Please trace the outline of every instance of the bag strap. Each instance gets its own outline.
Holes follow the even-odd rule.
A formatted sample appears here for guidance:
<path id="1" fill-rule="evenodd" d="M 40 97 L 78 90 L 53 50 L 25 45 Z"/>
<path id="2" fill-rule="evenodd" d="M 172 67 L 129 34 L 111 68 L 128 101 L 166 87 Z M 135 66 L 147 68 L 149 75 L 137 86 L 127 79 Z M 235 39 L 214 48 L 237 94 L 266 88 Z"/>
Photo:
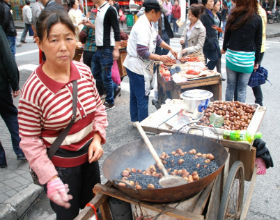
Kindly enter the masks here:
<path id="1" fill-rule="evenodd" d="M 49 158 L 51 159 L 55 154 L 64 140 L 71 128 L 74 123 L 76 118 L 77 102 L 77 82 L 76 80 L 72 82 L 73 86 L 72 97 L 73 95 L 73 107 L 72 109 L 73 113 L 72 118 L 70 122 L 66 128 L 62 131 L 60 132 L 58 136 L 50 147 L 47 153 Z"/>

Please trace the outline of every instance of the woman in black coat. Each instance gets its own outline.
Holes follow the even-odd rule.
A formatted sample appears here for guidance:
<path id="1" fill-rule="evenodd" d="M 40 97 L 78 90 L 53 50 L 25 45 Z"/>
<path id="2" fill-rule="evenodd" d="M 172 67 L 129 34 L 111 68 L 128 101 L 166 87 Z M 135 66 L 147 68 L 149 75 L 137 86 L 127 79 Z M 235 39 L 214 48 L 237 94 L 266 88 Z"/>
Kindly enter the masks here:
<path id="1" fill-rule="evenodd" d="M 208 69 L 213 70 L 216 66 L 218 62 L 219 57 L 221 57 L 216 31 L 213 27 L 214 26 L 215 26 L 214 16 L 211 10 L 213 9 L 214 5 L 214 0 L 202 0 L 202 2 L 206 9 L 203 14 L 202 14 L 200 19 L 206 29 L 206 39 L 204 44 L 203 51 Z"/>

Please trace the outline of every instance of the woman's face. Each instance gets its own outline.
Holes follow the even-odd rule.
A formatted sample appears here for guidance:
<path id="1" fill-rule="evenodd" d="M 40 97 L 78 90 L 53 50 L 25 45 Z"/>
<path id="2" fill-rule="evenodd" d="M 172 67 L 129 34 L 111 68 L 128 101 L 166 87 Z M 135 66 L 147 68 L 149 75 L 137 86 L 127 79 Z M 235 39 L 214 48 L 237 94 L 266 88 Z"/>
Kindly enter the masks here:
<path id="1" fill-rule="evenodd" d="M 214 0 L 208 0 L 206 5 L 205 6 L 207 9 L 212 10 L 214 5 Z"/>
<path id="2" fill-rule="evenodd" d="M 157 12 L 154 10 L 151 11 L 152 15 L 151 18 L 153 19 L 150 21 L 154 22 L 157 22 L 161 16 L 161 12 L 159 11 Z"/>
<path id="3" fill-rule="evenodd" d="M 61 23 L 57 23 L 51 27 L 49 34 L 49 36 L 47 39 L 47 35 L 46 30 L 44 34 L 43 40 L 37 43 L 39 48 L 43 51 L 46 57 L 46 62 L 56 66 L 63 66 L 69 64 L 74 56 L 75 51 L 76 47 L 76 43 L 75 34 L 65 25 Z"/>
<path id="4" fill-rule="evenodd" d="M 189 19 L 191 23 L 195 23 L 198 19 L 199 18 L 196 18 L 192 13 L 190 9 L 188 12 L 188 19 Z"/>
<path id="5" fill-rule="evenodd" d="M 217 1 L 213 8 L 214 11 L 217 12 L 220 10 L 220 5 L 221 7 L 220 2 L 221 1 Z"/>
<path id="6" fill-rule="evenodd" d="M 73 6 L 74 9 L 78 9 L 79 5 L 79 1 L 77 0 L 76 0 L 74 5 Z"/>

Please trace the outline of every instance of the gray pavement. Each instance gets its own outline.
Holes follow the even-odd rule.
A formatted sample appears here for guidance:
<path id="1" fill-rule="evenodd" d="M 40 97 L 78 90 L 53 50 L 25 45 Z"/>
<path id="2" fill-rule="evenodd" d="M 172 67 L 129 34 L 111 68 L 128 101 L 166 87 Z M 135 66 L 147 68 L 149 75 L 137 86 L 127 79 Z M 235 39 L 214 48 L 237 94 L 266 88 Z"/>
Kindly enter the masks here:
<path id="1" fill-rule="evenodd" d="M 10 136 L 8 131 L 2 119 L 0 117 L 1 140 L 6 152 L 8 168 L 0 170 L 0 220 L 17 219 L 26 214 L 37 198 L 45 198 L 41 188 L 33 184 L 28 171 L 28 166 L 27 162 L 17 161 L 11 145 Z M 280 198 L 279 193 L 280 188 L 279 181 L 279 174 L 277 174 L 277 168 L 279 168 L 279 160 L 280 156 L 278 150 L 276 150 L 277 145 L 275 129 L 279 128 L 279 120 L 273 120 L 279 118 L 279 112 L 276 104 L 279 98 L 273 94 L 279 94 L 279 84 L 277 84 L 277 75 L 270 75 L 270 80 L 275 83 L 273 87 L 268 85 L 264 86 L 265 102 L 268 107 L 267 115 L 261 129 L 267 142 L 272 149 L 272 153 L 276 168 L 268 170 L 268 175 L 257 177 L 257 190 L 254 194 L 253 200 L 249 212 L 250 219 L 277 219 L 280 214 L 279 210 L 275 207 Z M 129 98 L 127 77 L 125 78 L 122 87 L 123 89 L 122 96 L 116 100 L 116 108 L 108 112 L 109 123 L 107 144 L 104 146 L 105 152 L 103 159 L 112 151 L 123 144 L 139 138 L 137 131 L 129 124 L 129 111 L 128 102 Z M 275 52 L 271 52 L 265 55 L 264 62 L 269 67 L 270 73 L 275 73 L 280 68 L 279 63 L 276 63 L 275 57 L 279 56 L 279 52 Z M 21 88 L 31 72 L 32 71 L 23 69 L 20 73 L 21 77 L 20 84 Z M 267 31 L 272 34 L 277 34 L 277 31 L 280 32 L 280 24 L 268 25 Z M 280 49 L 279 42 L 268 43 L 268 51 L 277 48 L 277 51 Z M 29 44 L 22 46 L 32 49 L 36 49 L 36 45 L 32 43 L 32 38 L 28 38 Z M 254 103 L 252 92 L 248 92 L 248 102 Z M 32 59 L 32 63 L 38 63 L 37 53 L 35 53 L 35 58 Z M 275 191 L 275 195 L 273 192 L 267 192 L 266 187 L 268 183 L 271 190 Z M 47 216 L 53 216 L 49 219 L 55 219 L 50 208 Z M 156 111 L 151 105 L 150 112 Z M 19 99 L 15 99 L 16 106 Z M 21 62 L 18 58 L 17 60 L 18 64 Z M 260 203 L 263 209 L 259 209 Z M 101 165 L 103 160 L 99 162 Z M 273 176 L 277 177 L 275 180 Z M 102 178 L 103 182 L 106 180 Z M 276 146 L 271 146 L 273 144 Z M 267 194 L 270 196 L 265 196 Z"/>

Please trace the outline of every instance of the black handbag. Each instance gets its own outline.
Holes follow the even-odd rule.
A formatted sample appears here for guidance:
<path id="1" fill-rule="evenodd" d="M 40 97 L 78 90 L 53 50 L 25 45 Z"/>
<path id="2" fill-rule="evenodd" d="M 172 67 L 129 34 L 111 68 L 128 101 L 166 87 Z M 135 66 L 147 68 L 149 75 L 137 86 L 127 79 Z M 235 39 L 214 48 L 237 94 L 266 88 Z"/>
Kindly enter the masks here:
<path id="1" fill-rule="evenodd" d="M 72 118 L 70 122 L 66 128 L 62 131 L 60 132 L 58 136 L 50 147 L 48 151 L 47 152 L 48 156 L 50 159 L 55 155 L 56 151 L 57 151 L 67 135 L 75 121 L 76 117 L 77 101 L 77 82 L 76 80 L 72 82 L 73 86 L 73 92 L 72 90 L 73 100 L 73 105 L 72 109 L 73 113 Z M 30 168 L 30 173 L 33 180 L 33 183 L 37 185 L 41 186 L 43 185 L 39 183 L 38 177 L 34 171 Z"/>
<path id="2" fill-rule="evenodd" d="M 264 84 L 267 80 L 268 82 L 268 73 L 267 69 L 266 69 L 263 67 L 259 66 L 259 68 L 251 74 L 248 84 L 250 87 L 254 87 Z"/>

